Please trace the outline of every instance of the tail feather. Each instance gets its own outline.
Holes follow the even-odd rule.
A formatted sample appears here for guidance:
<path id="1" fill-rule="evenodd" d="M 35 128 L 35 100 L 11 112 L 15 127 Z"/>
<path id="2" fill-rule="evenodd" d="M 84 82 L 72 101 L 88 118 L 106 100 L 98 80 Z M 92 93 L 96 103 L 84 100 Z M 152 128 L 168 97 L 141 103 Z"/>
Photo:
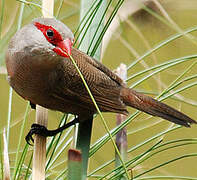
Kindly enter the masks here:
<path id="1" fill-rule="evenodd" d="M 197 122 L 192 119 L 186 115 L 171 107 L 148 96 L 145 95 L 137 92 L 133 90 L 128 88 L 124 88 L 121 92 L 121 96 L 125 104 L 132 107 L 149 114 L 154 116 L 158 116 L 162 118 L 177 124 L 182 125 L 186 127 L 190 127 L 190 124 L 197 124 Z"/>

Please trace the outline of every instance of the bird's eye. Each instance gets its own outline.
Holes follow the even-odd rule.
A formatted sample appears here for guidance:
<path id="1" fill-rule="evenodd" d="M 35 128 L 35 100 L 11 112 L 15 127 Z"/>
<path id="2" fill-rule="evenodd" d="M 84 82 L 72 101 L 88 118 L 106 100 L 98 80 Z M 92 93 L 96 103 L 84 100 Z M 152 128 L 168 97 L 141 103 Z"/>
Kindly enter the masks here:
<path id="1" fill-rule="evenodd" d="M 54 33 L 53 30 L 49 29 L 46 31 L 47 36 L 49 37 L 53 37 Z"/>

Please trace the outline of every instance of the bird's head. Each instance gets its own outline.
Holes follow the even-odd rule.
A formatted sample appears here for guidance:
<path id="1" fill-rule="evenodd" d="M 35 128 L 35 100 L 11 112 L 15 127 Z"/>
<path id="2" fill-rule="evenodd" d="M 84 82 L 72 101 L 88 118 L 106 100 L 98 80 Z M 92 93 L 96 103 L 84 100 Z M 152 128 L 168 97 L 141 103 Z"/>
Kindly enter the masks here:
<path id="1" fill-rule="evenodd" d="M 37 18 L 31 23 L 36 27 L 37 31 L 41 31 L 38 34 L 38 36 L 42 36 L 42 38 L 40 37 L 41 38 L 37 37 L 41 40 L 42 40 L 44 36 L 45 39 L 45 43 L 48 44 L 54 52 L 59 55 L 64 57 L 68 57 L 68 55 L 71 55 L 71 51 L 74 40 L 74 38 L 73 34 L 69 28 L 66 25 L 59 21 L 53 18 Z"/>
<path id="2" fill-rule="evenodd" d="M 57 56 L 68 57 L 68 55 L 71 55 L 72 46 L 74 41 L 74 36 L 70 29 L 64 24 L 61 22 L 53 18 L 38 18 L 36 19 L 35 19 L 29 24 L 25 26 L 20 30 L 18 31 L 11 41 L 8 48 L 10 52 L 21 54 L 26 59 L 30 59 L 26 57 L 29 57 L 41 60 L 44 59 L 55 59 L 52 57 Z"/>

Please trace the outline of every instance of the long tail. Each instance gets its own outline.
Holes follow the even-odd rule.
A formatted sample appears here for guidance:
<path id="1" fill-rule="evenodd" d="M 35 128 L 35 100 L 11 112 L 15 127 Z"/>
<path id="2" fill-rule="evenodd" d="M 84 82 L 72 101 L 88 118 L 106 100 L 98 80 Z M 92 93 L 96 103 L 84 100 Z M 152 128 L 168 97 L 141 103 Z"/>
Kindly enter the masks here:
<path id="1" fill-rule="evenodd" d="M 162 118 L 177 124 L 182 125 L 186 127 L 190 127 L 190 124 L 197 124 L 197 122 L 192 119 L 186 115 L 169 106 L 150 97 L 143 94 L 137 92 L 131 89 L 127 88 L 123 88 L 121 92 L 121 96 L 122 98 L 124 103 L 128 106 L 130 106 L 139 110 L 147 113 L 154 116 L 158 116 Z"/>

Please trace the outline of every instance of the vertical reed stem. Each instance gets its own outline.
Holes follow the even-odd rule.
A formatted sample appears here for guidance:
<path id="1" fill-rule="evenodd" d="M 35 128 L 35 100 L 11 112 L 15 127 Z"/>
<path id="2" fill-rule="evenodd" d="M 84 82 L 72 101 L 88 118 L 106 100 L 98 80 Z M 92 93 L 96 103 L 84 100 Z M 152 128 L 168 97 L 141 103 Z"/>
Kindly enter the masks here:
<path id="1" fill-rule="evenodd" d="M 35 135 L 34 142 L 34 151 L 33 158 L 32 179 L 35 180 L 41 180 L 45 179 L 45 173 L 46 155 L 46 137 L 41 136 L 39 135 Z M 47 127 L 48 119 L 48 110 L 38 105 L 36 107 L 36 119 L 35 123 L 37 123 L 41 125 L 43 125 Z"/>
<path id="2" fill-rule="evenodd" d="M 46 138 L 38 135 L 35 135 L 34 148 L 33 162 L 32 175 L 32 179 L 35 180 L 44 180 L 45 178 L 45 173 L 46 155 Z M 35 123 L 42 125 L 43 125 L 46 127 L 47 127 L 48 121 L 48 110 L 38 105 L 36 107 L 36 119 Z M 55 0 L 44 0 L 42 1 L 43 15 L 45 17 L 53 17 L 54 1 Z"/>

